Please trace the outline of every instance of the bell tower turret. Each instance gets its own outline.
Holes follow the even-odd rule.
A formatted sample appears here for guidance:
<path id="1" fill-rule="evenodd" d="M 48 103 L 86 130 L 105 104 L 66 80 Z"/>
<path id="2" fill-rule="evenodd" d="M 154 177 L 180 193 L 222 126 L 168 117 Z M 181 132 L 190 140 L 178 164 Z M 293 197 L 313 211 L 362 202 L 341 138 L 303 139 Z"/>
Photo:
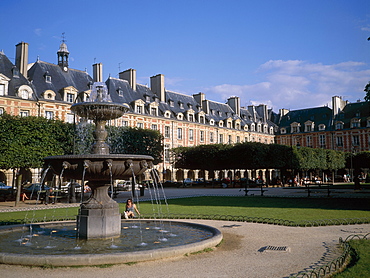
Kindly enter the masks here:
<path id="1" fill-rule="evenodd" d="M 62 42 L 57 53 L 58 59 L 58 64 L 63 70 L 64 71 L 68 71 L 68 60 L 69 52 L 66 45 L 65 41 L 64 32 L 62 35 Z"/>

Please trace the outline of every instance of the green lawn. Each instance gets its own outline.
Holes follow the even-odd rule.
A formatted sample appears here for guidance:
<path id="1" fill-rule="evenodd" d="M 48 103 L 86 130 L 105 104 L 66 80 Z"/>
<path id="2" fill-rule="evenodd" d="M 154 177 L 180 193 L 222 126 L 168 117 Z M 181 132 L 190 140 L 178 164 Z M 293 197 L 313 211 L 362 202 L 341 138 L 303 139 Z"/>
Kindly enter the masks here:
<path id="1" fill-rule="evenodd" d="M 363 240 L 353 240 L 349 241 L 350 246 L 355 250 L 355 254 L 352 255 L 352 259 L 350 263 L 347 267 L 343 272 L 333 276 L 333 278 L 351 278 L 370 277 L 370 240 L 361 239 Z"/>
<path id="2" fill-rule="evenodd" d="M 161 210 L 166 218 L 168 210 L 170 214 L 182 214 L 189 215 L 194 214 L 211 215 L 230 215 L 235 216 L 280 219 L 294 222 L 299 224 L 305 221 L 313 221 L 331 219 L 339 219 L 366 218 L 370 221 L 370 212 L 369 199 L 361 198 L 352 199 L 332 198 L 277 198 L 255 197 L 194 197 L 192 198 L 168 199 L 168 208 L 162 204 Z M 10 221 L 19 223 L 54 220 L 74 219 L 79 208 L 68 208 L 39 210 L 39 211 L 0 213 L 0 223 Z M 149 202 L 141 202 L 137 204 L 141 213 L 145 216 L 152 217 L 154 212 L 158 218 L 158 205 L 153 205 Z M 124 209 L 124 204 L 120 204 L 121 213 Z"/>

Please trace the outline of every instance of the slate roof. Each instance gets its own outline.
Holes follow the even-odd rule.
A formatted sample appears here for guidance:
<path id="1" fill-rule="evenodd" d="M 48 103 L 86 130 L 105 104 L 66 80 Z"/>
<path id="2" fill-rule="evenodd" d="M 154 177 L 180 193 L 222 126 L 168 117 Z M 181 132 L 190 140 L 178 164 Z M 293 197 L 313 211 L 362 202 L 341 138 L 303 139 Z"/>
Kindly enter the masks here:
<path id="1" fill-rule="evenodd" d="M 367 127 L 367 123 L 368 119 L 370 116 L 370 102 L 358 102 L 354 103 L 349 103 L 345 106 L 343 110 L 337 114 L 334 120 L 334 125 L 336 121 L 340 121 L 344 123 L 343 129 L 347 129 L 351 128 L 351 120 L 355 118 L 360 119 L 360 127 L 364 128 Z"/>
<path id="2" fill-rule="evenodd" d="M 6 76 L 6 77 L 10 79 L 9 83 L 8 84 L 8 96 L 12 96 L 17 97 L 18 88 L 23 85 L 27 85 L 31 87 L 32 89 L 32 86 L 28 80 L 20 73 L 16 76 L 13 76 L 13 71 L 16 70 L 19 72 L 19 70 L 7 57 L 4 53 L 0 52 L 0 73 Z"/>
<path id="3" fill-rule="evenodd" d="M 291 133 L 291 128 L 290 124 L 295 122 L 300 123 L 300 131 L 303 132 L 304 130 L 305 122 L 310 121 L 314 122 L 314 131 L 319 131 L 318 128 L 320 124 L 325 124 L 327 130 L 331 128 L 332 124 L 332 110 L 328 107 L 319 107 L 317 108 L 312 108 L 297 110 L 290 111 L 285 115 L 281 117 L 279 124 L 279 128 L 285 128 L 287 133 Z"/>
<path id="4" fill-rule="evenodd" d="M 63 71 L 60 66 L 53 64 L 41 61 L 36 61 L 28 71 L 28 75 L 30 80 L 31 80 L 38 98 L 41 99 L 43 98 L 42 94 L 47 90 L 51 90 L 56 93 L 55 100 L 59 101 L 63 101 L 60 91 L 64 88 L 72 86 L 78 90 L 78 92 L 86 91 L 90 89 L 90 85 L 94 82 L 93 81 L 92 77 L 86 72 L 69 68 L 68 71 Z M 51 82 L 46 82 L 45 75 L 51 75 Z"/>

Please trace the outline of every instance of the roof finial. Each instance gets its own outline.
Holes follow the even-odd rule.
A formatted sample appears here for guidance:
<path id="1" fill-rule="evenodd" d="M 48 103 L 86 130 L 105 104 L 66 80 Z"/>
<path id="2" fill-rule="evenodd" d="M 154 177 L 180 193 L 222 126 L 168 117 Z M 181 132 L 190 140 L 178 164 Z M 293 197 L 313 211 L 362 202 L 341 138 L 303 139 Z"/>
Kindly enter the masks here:
<path id="1" fill-rule="evenodd" d="M 63 32 L 62 35 L 62 41 L 60 42 L 65 43 L 66 41 L 65 36 L 65 32 Z"/>

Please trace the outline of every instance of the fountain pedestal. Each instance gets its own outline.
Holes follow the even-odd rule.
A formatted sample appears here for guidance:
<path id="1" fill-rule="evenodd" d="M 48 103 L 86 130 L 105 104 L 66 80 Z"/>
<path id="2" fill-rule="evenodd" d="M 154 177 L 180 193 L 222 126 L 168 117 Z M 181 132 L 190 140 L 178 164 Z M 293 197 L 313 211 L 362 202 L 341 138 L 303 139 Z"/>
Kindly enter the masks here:
<path id="1" fill-rule="evenodd" d="M 121 232 L 121 217 L 118 203 L 111 199 L 107 194 L 109 185 L 99 185 L 101 184 L 89 184 L 93 191 L 92 197 L 86 202 L 81 204 L 77 218 L 77 231 L 79 239 L 98 239 L 119 237 Z"/>

